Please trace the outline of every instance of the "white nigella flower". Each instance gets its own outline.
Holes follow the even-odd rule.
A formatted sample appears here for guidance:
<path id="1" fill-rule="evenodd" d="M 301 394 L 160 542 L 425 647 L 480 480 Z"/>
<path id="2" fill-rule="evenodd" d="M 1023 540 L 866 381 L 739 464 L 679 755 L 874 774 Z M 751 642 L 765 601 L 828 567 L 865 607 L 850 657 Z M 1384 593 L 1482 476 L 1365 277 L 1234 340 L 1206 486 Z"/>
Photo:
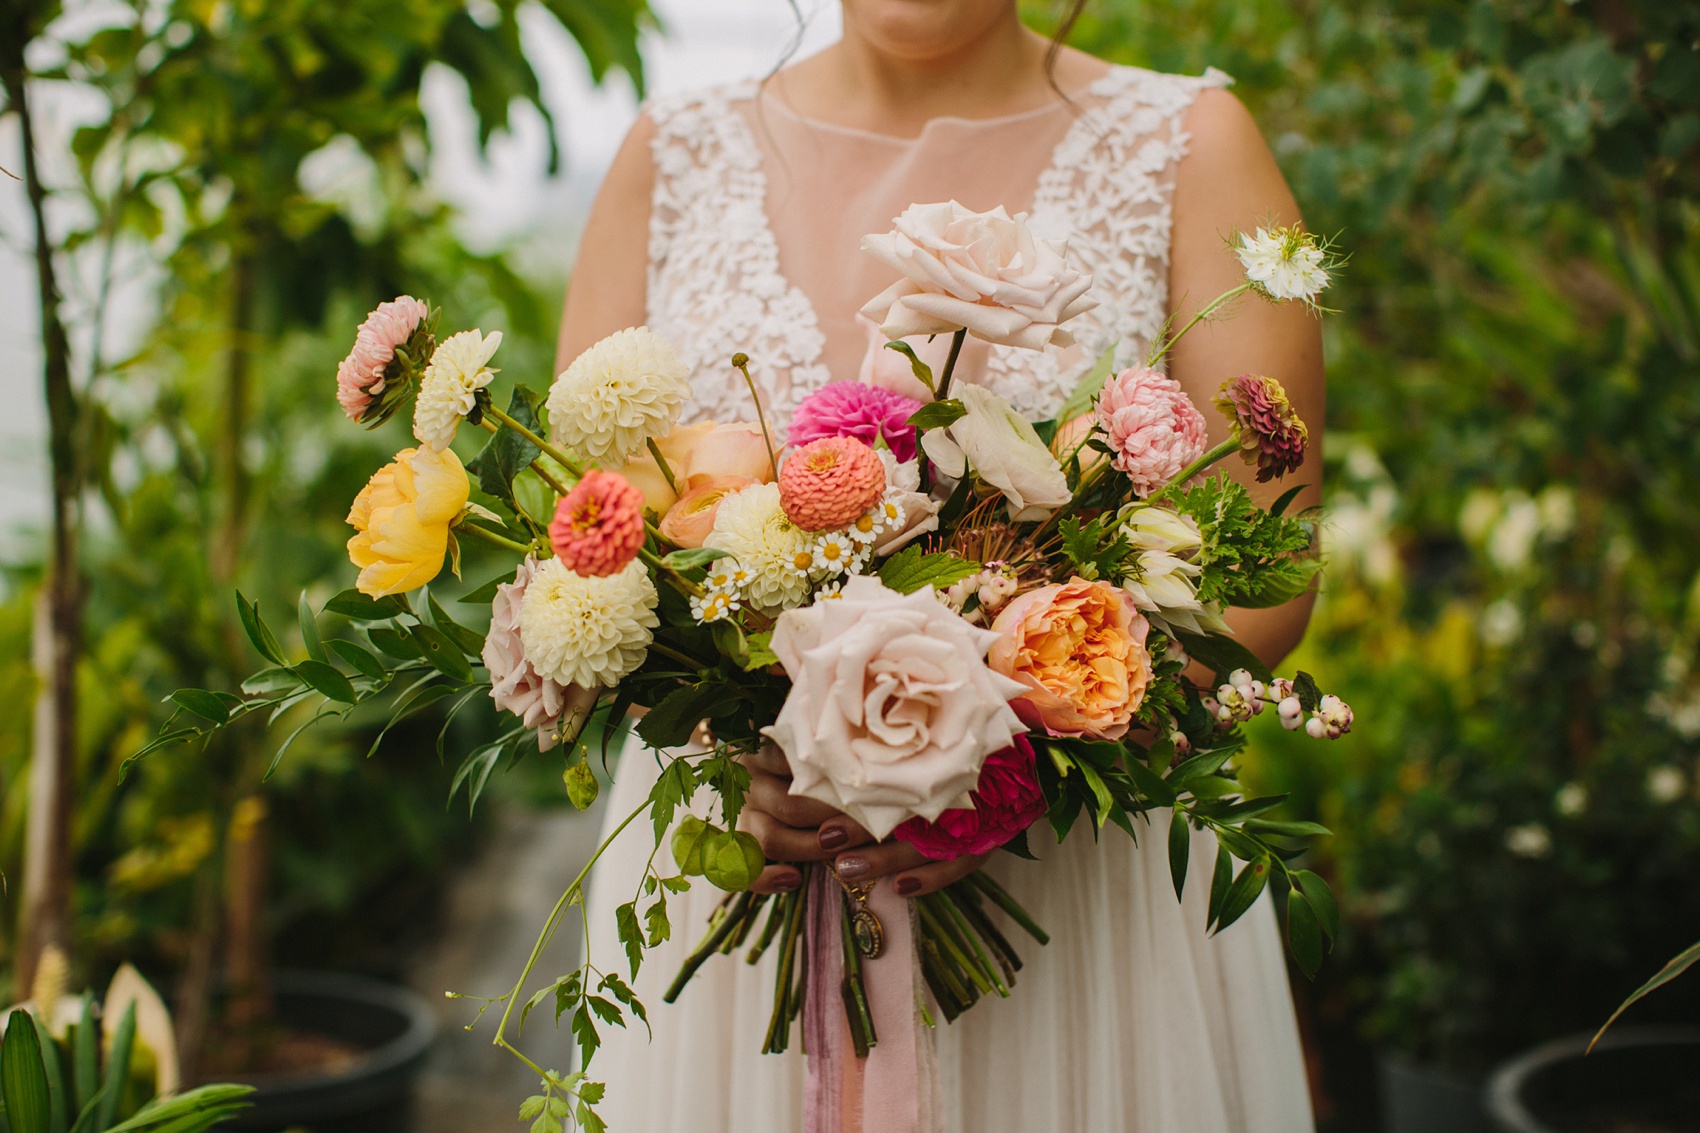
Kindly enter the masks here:
<path id="1" fill-rule="evenodd" d="M 778 484 L 754 484 L 725 497 L 718 508 L 713 529 L 703 545 L 728 552 L 748 577 L 738 588 L 752 607 L 767 615 L 801 605 L 810 594 L 809 571 L 814 563 L 814 536 L 793 524 L 783 511 Z"/>
<path id="2" fill-rule="evenodd" d="M 553 382 L 547 404 L 554 441 L 600 465 L 617 468 L 644 452 L 649 439 L 666 436 L 678 419 L 681 408 L 690 395 L 689 370 L 666 339 L 642 326 L 616 332 L 587 349 Z"/>
<path id="3" fill-rule="evenodd" d="M 637 559 L 617 573 L 606 576 L 581 576 L 556 559 L 551 558 L 538 565 L 521 603 L 519 622 L 524 655 L 540 675 L 580 688 L 613 687 L 642 664 L 659 622 L 656 612 L 658 594 L 643 563 Z"/>
<path id="4" fill-rule="evenodd" d="M 1254 290 L 1274 301 L 1299 301 L 1315 308 L 1319 296 L 1330 282 L 1327 251 L 1314 235 L 1294 226 L 1267 229 L 1260 226 L 1252 235 L 1241 234 L 1233 247 Z"/>
<path id="5" fill-rule="evenodd" d="M 477 391 L 488 385 L 496 371 L 486 365 L 503 340 L 500 331 L 484 337 L 477 329 L 453 334 L 437 347 L 423 375 L 415 407 L 413 431 L 416 438 L 432 451 L 442 451 L 452 443 L 460 420 L 473 409 Z"/>

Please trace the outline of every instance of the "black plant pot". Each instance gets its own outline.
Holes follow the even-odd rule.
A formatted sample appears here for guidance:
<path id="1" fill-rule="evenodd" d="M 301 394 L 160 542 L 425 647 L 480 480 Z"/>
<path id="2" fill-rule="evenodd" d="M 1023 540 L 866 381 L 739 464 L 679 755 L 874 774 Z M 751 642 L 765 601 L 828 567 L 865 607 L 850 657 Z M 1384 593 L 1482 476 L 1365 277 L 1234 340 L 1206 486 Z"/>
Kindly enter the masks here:
<path id="1" fill-rule="evenodd" d="M 1586 1053 L 1591 1036 L 1581 1035 L 1546 1044 L 1501 1066 L 1491 1077 L 1484 1097 L 1499 1133 L 1700 1133 L 1700 1028 L 1657 1027 L 1619 1028 L 1608 1032 L 1591 1054 Z"/>
<path id="2" fill-rule="evenodd" d="M 405 988 L 345 973 L 278 972 L 273 987 L 277 1017 L 281 1024 L 351 1043 L 367 1052 L 351 1065 L 331 1070 L 249 1075 L 231 1079 L 255 1085 L 251 1109 L 221 1128 L 246 1133 L 278 1133 L 283 1130 L 305 1130 L 311 1133 L 409 1133 L 412 1120 L 412 1089 L 436 1033 L 436 1018 L 423 999 Z"/>
<path id="3" fill-rule="evenodd" d="M 1439 1067 L 1411 1063 L 1395 1055 L 1383 1052 L 1378 1061 L 1383 1133 L 1492 1133 L 1493 1128 L 1482 1105 L 1480 1083 Z"/>

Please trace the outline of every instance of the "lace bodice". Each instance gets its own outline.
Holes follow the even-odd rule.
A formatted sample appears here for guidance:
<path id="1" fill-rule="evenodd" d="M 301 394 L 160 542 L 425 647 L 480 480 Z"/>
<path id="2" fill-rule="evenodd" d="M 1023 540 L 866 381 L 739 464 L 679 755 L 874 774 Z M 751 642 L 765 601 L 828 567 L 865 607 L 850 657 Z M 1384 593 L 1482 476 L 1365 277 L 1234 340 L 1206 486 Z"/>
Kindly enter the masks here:
<path id="1" fill-rule="evenodd" d="M 691 368 L 695 392 L 686 420 L 753 420 L 749 391 L 728 360 L 746 352 L 769 419 L 782 426 L 799 400 L 834 376 L 824 362 L 826 338 L 812 300 L 781 271 L 781 244 L 768 215 L 768 176 L 755 132 L 741 109 L 759 96 L 755 83 L 747 83 L 651 102 L 644 108 L 657 128 L 651 147 L 656 176 L 650 221 L 647 324 L 676 343 Z M 1118 366 L 1140 358 L 1166 318 L 1168 264 L 1175 168 L 1186 150 L 1185 113 L 1200 90 L 1230 82 L 1219 70 L 1195 78 L 1116 66 L 1090 88 L 1064 126 L 1032 193 L 1029 221 L 1040 235 L 1067 241 L 1071 258 L 1094 277 L 1093 295 L 1101 305 L 1068 324 L 1079 345 L 1069 350 L 1036 352 L 992 346 L 974 379 L 988 386 L 1033 420 L 1053 415 L 1087 366 L 1113 344 Z M 849 301 L 852 309 L 875 292 Z"/>

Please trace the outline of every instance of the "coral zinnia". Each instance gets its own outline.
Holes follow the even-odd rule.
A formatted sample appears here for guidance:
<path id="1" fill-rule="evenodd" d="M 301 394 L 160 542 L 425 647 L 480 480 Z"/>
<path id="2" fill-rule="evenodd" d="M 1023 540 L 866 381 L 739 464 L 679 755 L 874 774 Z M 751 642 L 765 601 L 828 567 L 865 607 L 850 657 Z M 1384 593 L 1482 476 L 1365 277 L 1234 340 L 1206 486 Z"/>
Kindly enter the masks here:
<path id="1" fill-rule="evenodd" d="M 978 783 L 970 795 L 973 807 L 947 809 L 933 823 L 917 817 L 900 824 L 893 833 L 897 839 L 908 843 L 924 856 L 934 860 L 952 860 L 963 856 L 989 853 L 1029 827 L 1046 811 L 1045 800 L 1036 776 L 1034 748 L 1024 734 L 1013 738 L 1012 746 L 990 754 L 981 769 Z"/>
<path id="2" fill-rule="evenodd" d="M 1235 423 L 1244 461 L 1258 465 L 1257 480 L 1263 482 L 1283 476 L 1302 465 L 1308 441 L 1308 430 L 1292 407 L 1282 386 L 1273 378 L 1247 374 L 1225 381 L 1214 403 Z"/>
<path id="3" fill-rule="evenodd" d="M 803 531 L 823 531 L 843 527 L 855 521 L 879 500 L 886 487 L 884 465 L 870 447 L 851 437 L 822 437 L 793 450 L 780 470 L 779 483 L 781 502 L 787 517 Z"/>
<path id="4" fill-rule="evenodd" d="M 618 474 L 592 469 L 558 503 L 549 530 L 551 544 L 561 562 L 579 575 L 599 577 L 615 574 L 633 561 L 645 539 L 642 493 Z"/>
<path id="5" fill-rule="evenodd" d="M 801 445 L 820 438 L 834 436 L 853 437 L 872 447 L 882 436 L 898 462 L 914 459 L 916 451 L 916 429 L 906 422 L 922 406 L 919 401 L 891 390 L 858 382 L 842 381 L 828 384 L 804 400 L 794 412 L 788 439 L 794 445 Z"/>
<path id="6" fill-rule="evenodd" d="M 1111 378 L 1102 391 L 1095 411 L 1113 455 L 1113 467 L 1128 476 L 1139 496 L 1144 497 L 1166 485 L 1174 476 L 1204 453 L 1207 444 L 1205 420 L 1177 382 L 1148 367 L 1136 367 Z"/>

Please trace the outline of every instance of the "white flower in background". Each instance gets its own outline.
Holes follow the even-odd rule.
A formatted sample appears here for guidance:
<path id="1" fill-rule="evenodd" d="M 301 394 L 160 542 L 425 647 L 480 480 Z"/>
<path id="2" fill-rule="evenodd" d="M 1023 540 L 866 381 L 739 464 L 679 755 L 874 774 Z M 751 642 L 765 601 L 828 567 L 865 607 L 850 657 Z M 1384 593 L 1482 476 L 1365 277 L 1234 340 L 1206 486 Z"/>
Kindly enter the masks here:
<path id="1" fill-rule="evenodd" d="M 1483 642 L 1491 647 L 1504 647 L 1514 642 L 1521 633 L 1523 625 L 1522 613 L 1510 599 L 1501 598 L 1487 605 L 1481 612 L 1478 627 Z"/>
<path id="2" fill-rule="evenodd" d="M 975 337 L 996 344 L 1029 349 L 1072 345 L 1073 337 L 1058 325 L 1098 305 L 1086 296 L 1093 280 L 1068 264 L 1066 243 L 1044 240 L 1030 232 L 1025 213 L 1010 217 L 1002 207 L 980 214 L 954 202 L 912 205 L 894 220 L 891 233 L 865 236 L 860 247 L 905 277 L 865 304 L 860 314 L 878 324 L 888 340 L 917 335 L 949 334 L 963 328 Z"/>
<path id="3" fill-rule="evenodd" d="M 547 402 L 553 441 L 591 461 L 609 467 L 622 465 L 646 451 L 648 439 L 667 436 L 678 419 L 681 408 L 690 395 L 689 370 L 666 339 L 642 326 L 616 332 L 587 349 L 553 382 Z"/>
<path id="4" fill-rule="evenodd" d="M 1571 782 L 1566 784 L 1555 793 L 1553 803 L 1555 811 L 1559 814 L 1568 817 L 1575 817 L 1585 810 L 1589 801 L 1587 789 L 1581 783 Z"/>
<path id="5" fill-rule="evenodd" d="M 659 622 L 656 612 L 658 595 L 645 566 L 637 559 L 620 571 L 606 576 L 580 576 L 553 557 L 538 565 L 525 592 L 519 614 L 520 635 L 526 657 L 540 676 L 586 688 L 613 687 L 642 664 Z"/>
<path id="6" fill-rule="evenodd" d="M 494 331 L 486 337 L 476 329 L 457 333 L 444 340 L 436 349 L 423 375 L 416 403 L 413 430 L 415 436 L 424 446 L 439 452 L 452 444 L 459 423 L 474 407 L 477 391 L 488 385 L 496 371 L 486 365 L 502 341 L 502 334 Z"/>
<path id="7" fill-rule="evenodd" d="M 1328 254 L 1315 235 L 1294 226 L 1267 229 L 1260 226 L 1251 236 L 1241 233 L 1234 248 L 1248 280 L 1259 294 L 1276 301 L 1299 301 L 1315 308 L 1319 296 L 1329 283 Z"/>
<path id="8" fill-rule="evenodd" d="M 726 551 L 749 576 L 739 589 L 752 607 L 767 615 L 803 604 L 810 592 L 809 569 L 814 559 L 814 535 L 796 526 L 784 513 L 778 484 L 756 484 L 724 497 L 716 515 L 714 529 L 704 542 L 705 547 Z"/>
<path id="9" fill-rule="evenodd" d="M 1552 838 L 1546 827 L 1538 823 L 1530 823 L 1508 829 L 1505 834 L 1505 845 L 1510 852 L 1524 858 L 1535 859 L 1546 857 L 1553 848 Z"/>
<path id="10" fill-rule="evenodd" d="M 919 458 L 906 461 L 898 461 L 893 453 L 887 448 L 880 448 L 875 450 L 884 468 L 888 493 L 893 492 L 905 493 L 918 491 L 920 486 Z"/>
<path id="11" fill-rule="evenodd" d="M 1687 779 L 1681 768 L 1667 764 L 1654 767 L 1648 771 L 1646 782 L 1646 789 L 1649 799 L 1657 804 L 1669 804 L 1681 799 L 1686 792 L 1688 785 Z"/>
<path id="12" fill-rule="evenodd" d="M 1055 456 L 1039 438 L 1032 424 L 1015 412 L 1007 402 L 983 387 L 965 383 L 952 391 L 968 412 L 946 428 L 925 431 L 921 442 L 926 454 L 943 474 L 959 480 L 969 466 L 980 479 L 1004 494 L 1012 521 L 1040 520 L 1071 499 L 1067 478 Z"/>

